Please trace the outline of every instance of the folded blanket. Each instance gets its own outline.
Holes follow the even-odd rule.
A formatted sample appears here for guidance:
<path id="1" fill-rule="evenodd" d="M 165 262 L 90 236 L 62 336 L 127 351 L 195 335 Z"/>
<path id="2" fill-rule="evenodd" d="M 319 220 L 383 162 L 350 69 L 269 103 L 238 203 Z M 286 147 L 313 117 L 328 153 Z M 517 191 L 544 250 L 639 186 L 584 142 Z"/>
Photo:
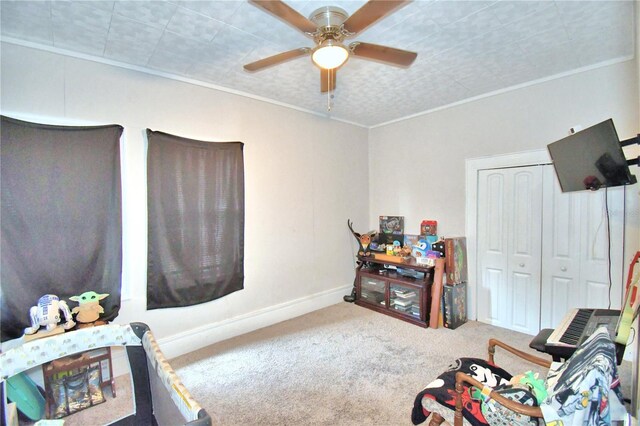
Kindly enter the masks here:
<path id="1" fill-rule="evenodd" d="M 459 370 L 469 375 L 485 385 L 495 388 L 499 385 L 507 385 L 512 376 L 504 370 L 481 359 L 475 358 L 461 358 L 454 361 L 447 370 L 417 395 L 412 412 L 412 421 L 414 425 L 424 422 L 432 412 L 423 406 L 423 398 L 428 398 L 450 409 L 455 411 L 455 375 Z M 482 414 L 481 405 L 481 400 L 471 398 L 468 385 L 465 385 L 463 395 L 464 415 L 466 420 L 474 426 L 484 426 L 488 424 Z"/>
<path id="2" fill-rule="evenodd" d="M 535 398 L 532 392 L 527 389 L 511 386 L 509 380 L 513 377 L 508 372 L 481 359 L 475 358 L 460 358 L 450 365 L 447 371 L 442 374 L 417 395 L 412 412 L 411 421 L 416 425 L 424 422 L 432 411 L 436 410 L 448 421 L 452 422 L 456 399 L 455 384 L 455 376 L 458 371 L 465 373 L 509 399 L 528 405 L 536 405 Z M 479 390 L 463 383 L 462 401 L 464 410 L 463 415 L 466 421 L 473 426 L 502 425 L 537 425 L 539 420 L 517 414 L 505 408 L 493 400 L 485 401 Z"/>
<path id="3" fill-rule="evenodd" d="M 545 421 L 549 424 L 565 425 L 596 426 L 624 420 L 627 415 L 623 402 L 616 362 L 616 349 L 605 327 L 601 327 L 584 342 L 580 346 L 568 360 L 562 364 L 554 364 L 547 375 L 547 388 L 550 396 L 540 405 L 542 410 Z"/>

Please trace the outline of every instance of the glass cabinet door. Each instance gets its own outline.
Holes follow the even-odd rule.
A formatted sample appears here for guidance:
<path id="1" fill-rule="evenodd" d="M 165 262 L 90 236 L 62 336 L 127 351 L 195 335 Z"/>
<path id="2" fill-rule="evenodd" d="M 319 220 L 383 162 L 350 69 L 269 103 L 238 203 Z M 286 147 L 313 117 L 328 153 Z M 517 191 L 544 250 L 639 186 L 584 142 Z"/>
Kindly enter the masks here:
<path id="1" fill-rule="evenodd" d="M 370 303 L 379 305 L 386 306 L 385 295 L 385 281 L 363 276 L 361 278 L 361 292 L 360 297 L 361 299 Z"/>
<path id="2" fill-rule="evenodd" d="M 391 284 L 390 289 L 390 308 L 402 313 L 416 318 L 420 318 L 420 307 L 419 290 L 410 287 L 406 287 L 398 284 Z"/>

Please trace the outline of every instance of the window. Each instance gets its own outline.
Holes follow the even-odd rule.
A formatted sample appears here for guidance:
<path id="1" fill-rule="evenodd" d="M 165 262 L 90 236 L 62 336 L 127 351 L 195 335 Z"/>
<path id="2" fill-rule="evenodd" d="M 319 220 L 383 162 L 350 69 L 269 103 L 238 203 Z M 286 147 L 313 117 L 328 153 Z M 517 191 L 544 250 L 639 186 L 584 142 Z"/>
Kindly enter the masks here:
<path id="1" fill-rule="evenodd" d="M 156 131 L 146 130 L 149 144 L 147 169 L 149 222 L 147 308 L 151 309 L 194 305 L 219 298 L 243 288 L 244 274 L 244 191 L 243 143 L 238 142 L 217 143 L 192 140 Z"/>
<path id="2" fill-rule="evenodd" d="M 54 294 L 64 300 L 89 290 L 110 295 L 100 302 L 105 311 L 101 318 L 112 321 L 117 315 L 120 305 L 122 250 L 120 155 L 119 141 L 123 128 L 117 125 L 76 127 L 43 125 L 16 120 L 3 116 L 1 126 L 0 184 L 1 188 L 0 218 L 1 234 L 1 320 L 3 341 L 21 336 L 25 327 L 29 326 L 29 310 L 44 294 Z"/>

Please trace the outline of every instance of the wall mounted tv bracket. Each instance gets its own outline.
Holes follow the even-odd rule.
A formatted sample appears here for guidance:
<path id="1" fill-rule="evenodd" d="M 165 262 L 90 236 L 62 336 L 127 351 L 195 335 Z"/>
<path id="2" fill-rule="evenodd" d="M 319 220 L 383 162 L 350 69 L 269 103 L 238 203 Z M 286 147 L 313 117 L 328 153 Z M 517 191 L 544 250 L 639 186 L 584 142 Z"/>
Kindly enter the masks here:
<path id="1" fill-rule="evenodd" d="M 623 147 L 635 144 L 640 145 L 640 135 L 639 133 L 636 137 L 620 141 L 620 145 Z M 627 165 L 631 166 L 632 165 L 640 165 L 640 156 L 637 157 L 633 159 L 627 160 Z M 634 176 L 634 180 L 636 180 Z"/>

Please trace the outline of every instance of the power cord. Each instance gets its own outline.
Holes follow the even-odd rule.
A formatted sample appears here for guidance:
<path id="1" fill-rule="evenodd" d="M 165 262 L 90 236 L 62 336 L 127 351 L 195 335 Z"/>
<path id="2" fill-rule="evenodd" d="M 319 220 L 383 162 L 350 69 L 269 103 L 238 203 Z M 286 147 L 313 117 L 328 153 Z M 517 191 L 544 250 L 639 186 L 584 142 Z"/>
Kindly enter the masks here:
<path id="1" fill-rule="evenodd" d="M 605 192 L 604 196 L 605 206 L 606 224 L 607 236 L 607 246 L 608 278 L 608 309 L 611 309 L 611 298 L 612 284 L 611 261 L 611 239 L 610 220 L 608 202 L 608 189 L 609 188 L 605 187 Z"/>

